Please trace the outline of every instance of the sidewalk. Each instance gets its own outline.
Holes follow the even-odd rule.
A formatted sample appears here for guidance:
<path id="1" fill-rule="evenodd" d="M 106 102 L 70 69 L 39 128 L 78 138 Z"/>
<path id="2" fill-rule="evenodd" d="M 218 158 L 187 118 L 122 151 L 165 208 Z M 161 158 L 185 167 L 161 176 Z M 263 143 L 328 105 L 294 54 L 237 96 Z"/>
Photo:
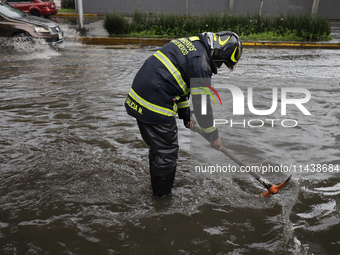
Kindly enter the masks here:
<path id="1" fill-rule="evenodd" d="M 71 38 L 65 37 L 66 40 L 70 39 L 79 41 L 85 44 L 96 45 L 124 45 L 129 44 L 148 45 L 152 45 L 161 46 L 167 43 L 172 39 L 168 38 L 145 38 L 123 37 L 109 37 L 109 35 L 103 27 L 103 21 L 102 16 L 98 16 L 95 14 L 84 14 L 84 27 L 86 31 L 83 36 L 73 37 Z M 242 43 L 244 47 L 263 47 L 308 48 L 338 49 L 340 49 L 340 20 L 330 20 L 331 28 L 331 34 L 334 39 L 328 42 L 310 42 L 306 41 L 298 42 L 266 41 L 243 41 Z M 73 17 L 77 18 L 79 14 L 73 13 L 60 13 L 52 17 L 64 18 Z"/>

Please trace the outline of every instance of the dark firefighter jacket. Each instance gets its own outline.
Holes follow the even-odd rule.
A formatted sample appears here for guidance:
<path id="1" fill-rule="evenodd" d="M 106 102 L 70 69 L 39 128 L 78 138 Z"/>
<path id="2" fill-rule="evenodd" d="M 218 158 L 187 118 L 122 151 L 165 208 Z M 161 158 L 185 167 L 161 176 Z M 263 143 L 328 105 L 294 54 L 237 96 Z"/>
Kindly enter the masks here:
<path id="1" fill-rule="evenodd" d="M 217 67 L 210 54 L 210 48 L 205 37 L 200 35 L 187 38 L 176 39 L 171 41 L 146 60 L 141 68 L 136 75 L 126 100 L 125 104 L 128 114 L 145 123 L 152 124 L 163 124 L 175 122 L 175 115 L 178 113 L 179 118 L 184 120 L 186 124 L 190 119 L 189 96 L 191 93 L 195 116 L 206 138 L 211 141 L 218 138 L 218 132 L 214 125 L 210 97 L 206 97 L 207 101 L 206 114 L 201 115 L 201 95 L 203 90 L 196 87 L 190 88 L 191 79 L 209 81 L 213 73 L 217 74 Z"/>

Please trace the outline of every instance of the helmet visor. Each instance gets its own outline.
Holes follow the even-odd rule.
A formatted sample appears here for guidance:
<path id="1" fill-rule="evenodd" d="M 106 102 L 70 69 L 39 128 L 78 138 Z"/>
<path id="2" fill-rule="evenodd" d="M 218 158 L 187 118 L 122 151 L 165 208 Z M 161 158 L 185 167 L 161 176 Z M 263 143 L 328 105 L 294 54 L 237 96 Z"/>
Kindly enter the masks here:
<path id="1" fill-rule="evenodd" d="M 230 70 L 234 70 L 238 63 L 237 61 L 237 63 L 233 63 L 233 65 L 226 61 L 224 61 L 224 63 Z"/>

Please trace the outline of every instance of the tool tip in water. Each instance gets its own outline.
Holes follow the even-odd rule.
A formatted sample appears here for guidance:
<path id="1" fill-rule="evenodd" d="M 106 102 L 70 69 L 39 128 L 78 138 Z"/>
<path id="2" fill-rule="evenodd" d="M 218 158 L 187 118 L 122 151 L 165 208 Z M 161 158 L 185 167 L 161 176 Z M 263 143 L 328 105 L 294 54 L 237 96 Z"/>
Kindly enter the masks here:
<path id="1" fill-rule="evenodd" d="M 287 180 L 282 183 L 278 185 L 272 185 L 268 190 L 268 191 L 260 195 L 263 197 L 265 197 L 278 193 L 280 189 L 282 189 L 288 182 L 291 178 L 292 175 L 290 175 L 287 179 Z"/>

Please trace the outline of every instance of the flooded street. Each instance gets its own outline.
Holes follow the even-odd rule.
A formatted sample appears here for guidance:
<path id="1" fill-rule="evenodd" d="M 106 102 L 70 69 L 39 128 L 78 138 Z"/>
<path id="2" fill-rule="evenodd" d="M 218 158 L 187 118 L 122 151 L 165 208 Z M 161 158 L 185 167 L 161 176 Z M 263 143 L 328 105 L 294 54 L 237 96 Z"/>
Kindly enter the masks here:
<path id="1" fill-rule="evenodd" d="M 339 254 L 340 209 L 340 149 L 339 112 L 340 51 L 312 49 L 276 49 L 246 48 L 235 71 L 222 70 L 213 79 L 213 83 L 236 85 L 247 97 L 247 88 L 253 87 L 254 108 L 271 108 L 272 88 L 297 87 L 311 91 L 311 100 L 304 105 L 311 115 L 304 115 L 295 105 L 287 105 L 287 116 L 281 116 L 280 99 L 276 111 L 269 116 L 254 116 L 246 106 L 245 116 L 232 117 L 231 93 L 224 89 L 217 89 L 224 104 L 214 106 L 215 118 L 247 122 L 251 119 L 285 119 L 295 119 L 299 124 L 293 128 L 266 125 L 259 127 L 220 125 L 219 130 L 223 145 L 249 165 L 270 164 L 288 166 L 295 165 L 297 171 L 264 173 L 265 178 L 278 185 L 292 173 L 292 179 L 279 194 L 265 198 L 256 195 L 265 191 L 248 173 L 204 173 L 195 171 L 195 166 L 212 165 L 236 165 L 230 159 L 213 149 L 198 135 L 184 128 L 182 122 L 178 119 L 180 148 L 179 161 L 172 197 L 164 199 L 152 199 L 148 168 L 148 149 L 140 136 L 136 121 L 126 114 L 124 102 L 135 74 L 147 58 L 156 51 L 158 47 L 118 46 L 87 46 L 66 41 L 64 48 L 57 51 L 47 47 L 33 52 L 23 52 L 0 48 L 0 254 L 247 254 Z M 311 171 L 311 164 L 325 164 L 327 169 Z"/>

